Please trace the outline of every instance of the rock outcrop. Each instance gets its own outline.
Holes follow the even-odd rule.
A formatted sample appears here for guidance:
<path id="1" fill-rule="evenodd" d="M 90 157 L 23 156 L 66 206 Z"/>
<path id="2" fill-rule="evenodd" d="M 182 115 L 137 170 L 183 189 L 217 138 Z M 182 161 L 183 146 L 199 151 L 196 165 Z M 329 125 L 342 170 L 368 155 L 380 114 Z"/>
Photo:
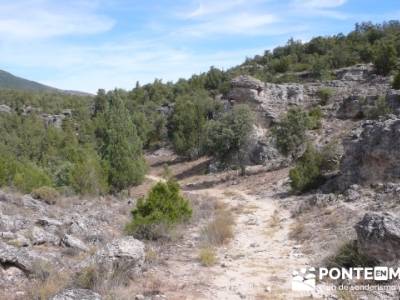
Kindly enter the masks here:
<path id="1" fill-rule="evenodd" d="M 115 239 L 96 252 L 92 257 L 90 257 L 79 266 L 80 268 L 84 268 L 88 266 L 95 265 L 99 267 L 103 272 L 107 273 L 111 276 L 115 270 L 123 270 L 127 271 L 129 275 L 133 276 L 139 273 L 143 266 L 145 258 L 144 245 L 141 241 L 137 240 L 130 236 Z"/>
<path id="2" fill-rule="evenodd" d="M 355 228 L 357 233 L 358 247 L 362 252 L 369 257 L 381 262 L 393 262 L 400 259 L 400 219 L 388 213 L 367 213 L 360 222 L 356 224 Z"/>
<path id="3" fill-rule="evenodd" d="M 54 296 L 49 299 L 51 300 L 100 300 L 102 299 L 100 295 L 90 290 L 86 289 L 75 289 L 69 288 L 71 289 L 66 289 L 60 292 Z"/>
<path id="4" fill-rule="evenodd" d="M 12 109 L 8 106 L 3 104 L 1 105 L 0 106 L 0 113 L 11 113 L 12 111 Z"/>
<path id="5" fill-rule="evenodd" d="M 341 163 L 340 174 L 337 182 L 339 187 L 344 189 L 353 184 L 367 184 L 385 181 L 390 181 L 395 182 L 400 180 L 400 119 L 394 116 L 389 119 L 384 121 L 366 121 L 362 123 L 361 127 L 356 129 L 351 137 L 344 142 L 345 153 Z"/>

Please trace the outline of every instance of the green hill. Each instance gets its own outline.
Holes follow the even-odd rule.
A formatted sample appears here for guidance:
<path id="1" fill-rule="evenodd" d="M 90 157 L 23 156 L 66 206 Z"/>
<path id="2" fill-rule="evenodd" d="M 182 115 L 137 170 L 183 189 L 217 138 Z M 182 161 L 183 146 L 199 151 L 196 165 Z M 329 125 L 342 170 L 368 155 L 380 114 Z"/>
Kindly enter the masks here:
<path id="1" fill-rule="evenodd" d="M 84 96 L 89 94 L 84 92 L 65 90 L 61 90 L 56 88 L 41 84 L 37 82 L 18 77 L 6 71 L 0 70 L 0 89 L 10 89 L 24 91 L 48 92 L 59 92 L 67 94 Z"/>

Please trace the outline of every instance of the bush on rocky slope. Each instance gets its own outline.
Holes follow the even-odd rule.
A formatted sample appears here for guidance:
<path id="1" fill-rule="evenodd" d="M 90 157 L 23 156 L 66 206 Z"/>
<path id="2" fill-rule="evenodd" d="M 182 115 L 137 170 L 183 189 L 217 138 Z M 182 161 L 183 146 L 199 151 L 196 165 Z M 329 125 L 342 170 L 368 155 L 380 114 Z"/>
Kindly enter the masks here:
<path id="1" fill-rule="evenodd" d="M 323 159 L 321 154 L 315 149 L 310 145 L 308 145 L 307 149 L 301 158 L 299 159 L 294 168 L 290 170 L 289 174 L 291 187 L 294 192 L 303 192 L 318 186 L 323 182 L 323 178 L 321 172 L 321 167 Z"/>
<path id="2" fill-rule="evenodd" d="M 127 233 L 139 238 L 152 239 L 156 239 L 165 236 L 170 228 L 177 224 L 188 220 L 193 213 L 188 201 L 180 194 L 180 189 L 178 183 L 172 180 L 165 182 L 158 182 L 150 191 L 146 198 L 139 199 L 136 208 L 132 210 L 132 221 L 126 225 L 125 229 Z"/>
<path id="3" fill-rule="evenodd" d="M 309 121 L 308 116 L 306 112 L 302 110 L 297 108 L 293 108 L 288 111 L 283 117 L 279 123 L 272 129 L 272 134 L 275 136 L 278 148 L 281 153 L 287 156 L 294 153 L 305 143 L 306 139 L 306 132 L 309 125 Z"/>

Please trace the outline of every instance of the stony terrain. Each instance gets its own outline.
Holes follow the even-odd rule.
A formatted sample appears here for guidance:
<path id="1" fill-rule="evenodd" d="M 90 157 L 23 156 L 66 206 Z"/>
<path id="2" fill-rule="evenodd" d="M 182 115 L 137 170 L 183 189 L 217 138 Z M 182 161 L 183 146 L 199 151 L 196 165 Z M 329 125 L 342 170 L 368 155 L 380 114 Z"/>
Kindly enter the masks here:
<path id="1" fill-rule="evenodd" d="M 146 155 L 150 168 L 146 181 L 142 185 L 132 188 L 127 195 L 94 198 L 60 197 L 52 204 L 7 190 L 0 191 L 0 299 L 270 299 L 306 299 L 310 298 L 341 299 L 399 299 L 398 291 L 351 294 L 339 294 L 329 290 L 329 283 L 319 283 L 315 292 L 299 294 L 291 291 L 291 272 L 306 266 L 324 266 L 343 244 L 356 240 L 359 250 L 384 265 L 396 265 L 400 256 L 398 252 L 400 241 L 400 145 L 399 92 L 390 88 L 390 79 L 374 75 L 370 65 L 362 65 L 336 71 L 337 79 L 332 81 L 297 84 L 266 84 L 247 76 L 235 78 L 225 103 L 246 102 L 256 112 L 258 121 L 252 137 L 250 156 L 252 164 L 244 177 L 234 170 L 209 174 L 211 158 L 206 157 L 190 162 L 184 161 L 165 148 Z M 320 130 L 310 133 L 310 138 L 318 147 L 337 139 L 342 147 L 340 170 L 319 189 L 302 195 L 290 194 L 288 168 L 292 161 L 278 153 L 268 134 L 273 123 L 291 106 L 309 107 L 318 102 L 317 91 L 324 87 L 331 87 L 334 92 L 331 100 L 323 109 L 325 116 Z M 124 235 L 124 227 L 137 198 L 145 194 L 152 185 L 161 179 L 164 164 L 169 166 L 195 211 L 192 220 L 176 229 L 170 239 L 161 241 L 140 241 Z M 232 238 L 216 248 L 217 263 L 205 267 L 199 260 L 203 228 L 215 218 L 218 209 L 231 213 L 234 221 Z M 382 96 L 394 114 L 372 121 L 361 118 L 370 103 L 374 103 Z M 3 112 L 9 111 L 6 107 L 0 107 Z"/>

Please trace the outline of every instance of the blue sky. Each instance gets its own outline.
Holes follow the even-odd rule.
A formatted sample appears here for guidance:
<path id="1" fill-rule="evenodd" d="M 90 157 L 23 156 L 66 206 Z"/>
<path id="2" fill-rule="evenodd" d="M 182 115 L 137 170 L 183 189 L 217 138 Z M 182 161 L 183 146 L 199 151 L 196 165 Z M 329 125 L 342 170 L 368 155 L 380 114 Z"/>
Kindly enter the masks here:
<path id="1" fill-rule="evenodd" d="M 243 62 L 246 58 L 283 44 L 291 37 L 305 41 L 314 36 L 350 32 L 356 22 L 369 20 L 375 22 L 400 18 L 400 0 L 394 0 L 235 0 L 131 0 L 73 0 L 63 1 L 41 0 L 0 0 L 0 68 L 20 76 L 60 88 L 94 92 L 99 88 L 111 89 L 117 87 L 131 89 L 137 80 L 144 84 L 158 77 L 165 81 L 188 77 L 192 74 L 206 71 L 211 65 L 225 69 Z"/>

